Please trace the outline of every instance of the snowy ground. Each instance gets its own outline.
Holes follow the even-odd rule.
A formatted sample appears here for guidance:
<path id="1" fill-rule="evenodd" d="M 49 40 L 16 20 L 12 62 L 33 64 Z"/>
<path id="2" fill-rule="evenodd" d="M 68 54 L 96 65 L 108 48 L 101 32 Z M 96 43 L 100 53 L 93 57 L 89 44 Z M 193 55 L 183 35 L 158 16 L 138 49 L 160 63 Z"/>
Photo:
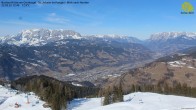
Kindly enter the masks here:
<path id="1" fill-rule="evenodd" d="M 49 108 L 44 108 L 43 105 L 45 102 L 41 101 L 38 96 L 37 96 L 33 93 L 29 93 L 28 98 L 29 98 L 29 102 L 30 102 L 28 105 L 27 100 L 27 94 L 23 93 L 16 94 L 17 92 L 17 91 L 10 89 L 8 89 L 0 85 L 0 110 L 52 110 Z M 18 108 L 15 108 L 15 103 L 17 103 L 22 106 Z"/>
<path id="2" fill-rule="evenodd" d="M 192 110 L 196 110 L 196 98 L 183 97 L 179 96 L 169 95 L 164 95 L 153 93 L 145 93 L 137 92 L 135 93 L 129 94 L 124 96 L 124 102 L 122 102 L 111 104 L 106 106 L 102 106 L 101 101 L 102 103 L 101 98 L 84 98 L 76 99 L 72 101 L 68 105 L 68 109 L 66 110 L 187 110 L 185 109 Z M 16 95 L 17 91 L 9 89 L 6 88 L 0 85 L 0 110 L 52 110 L 49 108 L 44 108 L 42 105 L 46 102 L 41 101 L 34 93 L 29 93 L 32 95 L 28 95 L 30 103 L 28 105 L 27 102 L 27 98 L 25 93 L 21 93 L 17 94 Z M 14 107 L 16 102 L 22 106 L 18 108 Z M 35 103 L 38 102 L 40 103 Z"/>
<path id="3" fill-rule="evenodd" d="M 69 109 L 67 110 L 183 110 L 189 109 L 187 110 L 196 110 L 196 98 L 191 98 L 178 96 L 168 95 L 162 95 L 154 93 L 144 93 L 136 92 L 138 93 L 134 93 L 127 95 L 124 96 L 124 102 L 117 103 L 105 106 L 101 106 L 101 98 L 90 98 L 84 99 L 86 98 L 80 99 L 76 99 L 71 102 L 68 106 Z"/>

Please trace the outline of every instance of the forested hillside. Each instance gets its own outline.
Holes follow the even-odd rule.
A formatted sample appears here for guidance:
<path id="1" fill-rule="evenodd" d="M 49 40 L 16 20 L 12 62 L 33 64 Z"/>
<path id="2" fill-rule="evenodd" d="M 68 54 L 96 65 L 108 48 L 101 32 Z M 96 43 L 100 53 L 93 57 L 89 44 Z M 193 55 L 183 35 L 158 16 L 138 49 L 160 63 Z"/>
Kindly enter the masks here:
<path id="1" fill-rule="evenodd" d="M 67 103 L 73 99 L 74 98 L 79 98 L 92 96 L 96 96 L 97 94 L 98 88 L 83 87 L 79 87 L 68 84 L 68 83 L 56 80 L 56 79 L 41 75 L 42 76 L 32 76 L 21 78 L 17 79 L 19 80 L 13 81 L 11 83 L 11 87 L 14 89 L 20 90 L 26 92 L 31 91 L 35 92 L 38 96 L 40 96 L 42 100 L 46 101 L 50 107 L 54 110 L 61 110 L 64 108 L 66 108 Z"/>

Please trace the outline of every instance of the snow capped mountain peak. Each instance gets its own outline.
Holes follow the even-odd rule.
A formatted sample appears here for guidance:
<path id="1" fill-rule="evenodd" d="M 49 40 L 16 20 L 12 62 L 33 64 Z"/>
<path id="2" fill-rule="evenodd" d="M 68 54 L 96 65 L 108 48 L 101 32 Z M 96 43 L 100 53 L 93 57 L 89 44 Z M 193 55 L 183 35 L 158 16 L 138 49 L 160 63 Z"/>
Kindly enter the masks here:
<path id="1" fill-rule="evenodd" d="M 110 34 L 106 34 L 104 35 L 88 35 L 84 36 L 84 38 L 89 39 L 101 39 L 105 41 L 111 41 L 126 42 L 137 43 L 142 42 L 140 40 L 134 37 L 123 35 Z"/>
<path id="2" fill-rule="evenodd" d="M 123 38 L 128 36 L 123 36 L 122 34 L 122 36 L 114 34 L 108 34 L 106 35 L 95 35 L 95 37 L 104 38 L 108 37 L 111 38 Z"/>
<path id="3" fill-rule="evenodd" d="M 61 29 L 57 30 L 45 29 L 31 29 L 29 30 L 24 30 L 20 33 L 17 35 L 32 37 L 43 38 L 50 39 L 51 37 L 58 38 L 67 38 L 71 37 L 70 38 L 74 36 L 74 37 L 78 37 L 79 40 L 81 37 L 82 36 L 78 33 L 74 31 L 70 30 L 65 30 Z"/>
<path id="4" fill-rule="evenodd" d="M 182 37 L 186 39 L 196 39 L 196 33 L 186 32 L 164 32 L 160 33 L 156 33 L 151 35 L 150 40 L 154 41 L 155 39 L 155 41 L 159 40 L 163 40 L 174 39 L 180 37 Z"/>
<path id="5" fill-rule="evenodd" d="M 31 29 L 27 30 L 24 30 L 15 36 L 14 36 L 6 42 L 9 44 L 20 45 L 26 44 L 24 45 L 31 45 L 35 46 L 42 45 L 46 44 L 46 43 L 60 40 L 65 39 L 80 39 L 83 37 L 80 34 L 74 31 L 70 30 L 65 30 L 61 29 L 57 30 L 43 29 Z"/>

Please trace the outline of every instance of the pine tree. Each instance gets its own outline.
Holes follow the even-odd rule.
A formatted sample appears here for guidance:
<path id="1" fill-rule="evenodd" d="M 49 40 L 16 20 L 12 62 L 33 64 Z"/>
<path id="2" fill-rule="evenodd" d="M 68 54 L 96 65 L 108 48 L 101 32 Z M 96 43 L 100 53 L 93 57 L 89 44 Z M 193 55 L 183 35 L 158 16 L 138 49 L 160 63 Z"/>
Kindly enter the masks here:
<path id="1" fill-rule="evenodd" d="M 175 88 L 175 92 L 177 95 L 181 95 L 182 93 L 182 87 L 180 83 L 178 83 Z"/>
<path id="2" fill-rule="evenodd" d="M 110 104 L 110 96 L 109 91 L 106 90 L 104 94 L 104 100 L 103 105 L 107 105 Z"/>
<path id="3" fill-rule="evenodd" d="M 167 83 L 165 83 L 164 86 L 164 94 L 169 94 L 170 92 L 169 87 Z"/>
<path id="4" fill-rule="evenodd" d="M 182 94 L 186 96 L 188 95 L 188 88 L 186 83 L 183 83 L 182 88 Z"/>
<path id="5" fill-rule="evenodd" d="M 131 91 L 132 92 L 136 92 L 136 89 L 134 84 L 132 84 Z"/>
<path id="6" fill-rule="evenodd" d="M 114 87 L 111 95 L 111 100 L 112 102 L 110 103 L 118 102 L 118 88 L 116 87 Z"/>
<path id="7" fill-rule="evenodd" d="M 123 101 L 123 91 L 121 83 L 120 86 L 118 89 L 118 101 L 121 102 Z"/>

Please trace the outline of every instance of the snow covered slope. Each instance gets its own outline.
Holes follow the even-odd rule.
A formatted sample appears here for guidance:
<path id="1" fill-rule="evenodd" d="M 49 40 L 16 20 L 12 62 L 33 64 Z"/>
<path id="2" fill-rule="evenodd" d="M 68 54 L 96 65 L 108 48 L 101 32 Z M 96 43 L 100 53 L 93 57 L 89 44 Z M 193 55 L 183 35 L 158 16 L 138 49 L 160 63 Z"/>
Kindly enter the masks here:
<path id="1" fill-rule="evenodd" d="M 46 103 L 38 99 L 40 98 L 34 94 L 33 92 L 29 93 L 28 98 L 30 103 L 28 105 L 27 100 L 27 94 L 23 93 L 18 93 L 18 95 L 16 90 L 8 89 L 0 85 L 0 110 L 52 110 L 49 108 L 45 108 L 44 109 L 43 104 Z M 15 103 L 18 103 L 16 104 L 21 105 L 19 108 L 15 108 Z"/>
<path id="2" fill-rule="evenodd" d="M 21 45 L 31 45 L 36 46 L 43 45 L 47 43 L 56 41 L 64 39 L 80 39 L 82 38 L 80 34 L 74 31 L 70 30 L 61 30 L 63 29 L 58 30 L 42 29 L 32 29 L 28 30 L 24 30 L 15 36 L 10 37 L 6 37 L 6 40 L 4 36 L 4 39 L 0 40 L 3 44 L 4 43 L 12 44 L 20 46 Z"/>
<path id="3" fill-rule="evenodd" d="M 195 110 L 196 108 L 196 98 L 191 98 L 179 96 L 169 95 L 162 95 L 154 93 L 149 93 L 147 92 L 145 93 L 138 92 L 136 93 L 129 94 L 124 96 L 124 102 L 115 103 L 110 105 L 105 106 L 101 106 L 101 98 L 77 99 L 73 100 L 68 106 L 69 106 L 68 110 L 175 110 L 188 109 Z"/>
<path id="4" fill-rule="evenodd" d="M 169 95 L 164 95 L 153 93 L 145 92 L 147 93 L 135 92 L 137 93 L 132 93 L 124 96 L 124 102 L 122 102 L 111 104 L 106 106 L 102 106 L 101 103 L 101 98 L 85 98 L 75 99 L 68 104 L 68 109 L 66 110 L 175 110 L 188 109 L 195 110 L 196 108 L 196 98 L 192 98 L 179 96 Z M 27 104 L 27 98 L 25 93 L 21 93 L 17 94 L 15 93 L 19 92 L 11 89 L 8 89 L 0 85 L 0 110 L 52 110 L 49 108 L 44 108 L 42 105 L 46 102 L 41 101 L 35 94 L 31 92 L 28 96 L 30 104 Z M 16 101 L 20 106 L 22 107 L 16 108 L 15 109 L 15 105 Z"/>

